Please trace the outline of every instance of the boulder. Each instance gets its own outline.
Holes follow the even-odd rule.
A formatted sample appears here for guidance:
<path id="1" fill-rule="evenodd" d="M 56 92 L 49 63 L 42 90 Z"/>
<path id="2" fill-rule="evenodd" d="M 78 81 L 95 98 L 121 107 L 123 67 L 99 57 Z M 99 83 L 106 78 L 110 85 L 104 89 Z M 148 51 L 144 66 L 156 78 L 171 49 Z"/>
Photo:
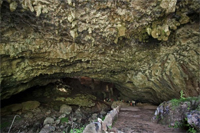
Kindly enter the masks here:
<path id="1" fill-rule="evenodd" d="M 121 101 L 114 101 L 111 106 L 112 109 L 116 108 L 117 106 L 124 107 L 128 107 L 130 105 L 126 103 Z"/>
<path id="2" fill-rule="evenodd" d="M 188 124 L 199 132 L 200 132 L 200 110 L 194 110 L 189 112 L 186 114 L 186 118 L 188 119 L 186 119 Z"/>
<path id="3" fill-rule="evenodd" d="M 95 105 L 96 104 L 92 101 L 96 99 L 96 97 L 92 95 L 88 94 L 77 94 L 73 97 L 66 97 L 68 98 L 62 97 L 58 97 L 57 96 L 56 101 L 66 102 L 65 103 L 72 105 L 76 105 L 86 107 L 91 107 Z"/>
<path id="4" fill-rule="evenodd" d="M 27 110 L 31 110 L 35 109 L 40 106 L 40 102 L 36 101 L 26 101 L 28 102 L 23 102 L 22 105 L 22 110 L 27 111 Z"/>
<path id="5" fill-rule="evenodd" d="M 29 112 L 25 114 L 24 115 L 25 118 L 29 118 L 29 119 L 33 118 L 33 113 Z"/>
<path id="6" fill-rule="evenodd" d="M 189 126 L 189 125 L 199 131 L 199 117 L 200 111 L 199 113 L 200 100 L 200 96 L 198 97 L 191 97 L 178 99 L 174 99 L 162 103 L 158 106 L 152 119 L 154 122 L 162 124 L 167 125 L 174 127 L 180 127 Z M 187 123 L 189 124 L 185 124 L 185 120 Z"/>
<path id="7" fill-rule="evenodd" d="M 54 123 L 54 119 L 50 117 L 48 117 L 44 120 L 43 125 L 49 124 L 53 124 Z"/>
<path id="8" fill-rule="evenodd" d="M 51 126 L 48 124 L 46 125 L 41 129 L 39 133 L 50 133 L 55 131 L 55 127 L 53 126 Z"/>
<path id="9" fill-rule="evenodd" d="M 102 120 L 100 119 L 98 119 L 98 122 L 93 122 L 87 125 L 83 131 L 83 133 L 102 133 Z"/>
<path id="10" fill-rule="evenodd" d="M 67 114 L 67 115 L 71 113 L 72 109 L 70 106 L 64 104 L 60 107 L 60 111 L 58 112 L 62 113 Z"/>

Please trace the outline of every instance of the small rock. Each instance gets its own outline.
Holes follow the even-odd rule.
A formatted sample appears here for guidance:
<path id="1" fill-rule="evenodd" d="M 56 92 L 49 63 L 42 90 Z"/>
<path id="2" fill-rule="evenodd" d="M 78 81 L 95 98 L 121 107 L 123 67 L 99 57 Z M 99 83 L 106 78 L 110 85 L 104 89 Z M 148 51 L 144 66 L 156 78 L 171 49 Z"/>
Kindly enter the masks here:
<path id="1" fill-rule="evenodd" d="M 99 113 L 104 116 L 104 115 L 108 114 L 103 110 Z"/>
<path id="2" fill-rule="evenodd" d="M 191 127 L 193 127 L 198 131 L 200 131 L 200 111 L 194 110 L 188 113 L 187 114 L 187 119 L 188 125 L 189 123 Z"/>
<path id="3" fill-rule="evenodd" d="M 63 125 L 60 126 L 61 130 L 62 129 L 66 127 Z"/>
<path id="4" fill-rule="evenodd" d="M 55 127 L 51 126 L 48 124 L 44 126 L 39 133 L 49 133 L 55 131 Z"/>
<path id="5" fill-rule="evenodd" d="M 59 119 L 54 122 L 57 124 L 59 124 L 60 123 L 60 119 Z"/>
<path id="6" fill-rule="evenodd" d="M 59 119 L 66 117 L 66 114 L 61 114 L 63 115 L 59 116 Z"/>
<path id="7" fill-rule="evenodd" d="M 81 118 L 82 117 L 82 113 L 79 107 L 75 112 L 75 116 Z"/>
<path id="8" fill-rule="evenodd" d="M 86 126 L 83 132 L 84 133 L 97 133 L 101 132 L 101 127 L 102 129 L 101 124 L 102 123 L 96 122 L 95 123 L 91 123 Z"/>
<path id="9" fill-rule="evenodd" d="M 64 104 L 60 107 L 60 113 L 70 114 L 72 110 L 72 108 L 71 107 Z"/>
<path id="10" fill-rule="evenodd" d="M 121 101 L 114 101 L 111 106 L 112 109 L 116 108 L 117 106 L 124 107 L 129 107 L 129 104 L 125 103 Z"/>
<path id="11" fill-rule="evenodd" d="M 41 109 L 37 108 L 32 111 L 35 113 L 40 113 L 41 111 Z"/>
<path id="12" fill-rule="evenodd" d="M 61 132 L 62 130 L 60 128 L 56 131 Z"/>
<path id="13" fill-rule="evenodd" d="M 97 113 L 93 113 L 95 114 L 92 114 L 92 118 L 93 120 L 97 119 L 98 114 Z"/>
<path id="14" fill-rule="evenodd" d="M 27 113 L 23 116 L 26 118 L 32 118 L 33 116 L 34 115 L 30 112 Z"/>
<path id="15" fill-rule="evenodd" d="M 86 117 L 82 112 L 80 108 L 78 108 L 75 112 L 75 116 L 79 122 L 80 123 L 82 119 L 86 119 Z"/>
<path id="16" fill-rule="evenodd" d="M 76 121 L 78 119 L 74 117 L 73 120 L 74 121 Z"/>
<path id="17" fill-rule="evenodd" d="M 18 115 L 21 115 L 22 113 L 23 112 L 19 111 L 15 113 Z"/>
<path id="18" fill-rule="evenodd" d="M 45 112 L 45 115 L 47 115 L 51 114 L 51 110 L 47 110 L 49 111 Z"/>
<path id="19" fill-rule="evenodd" d="M 49 124 L 53 124 L 54 123 L 54 119 L 50 117 L 47 117 L 44 121 L 43 125 L 44 123 L 44 125 Z"/>

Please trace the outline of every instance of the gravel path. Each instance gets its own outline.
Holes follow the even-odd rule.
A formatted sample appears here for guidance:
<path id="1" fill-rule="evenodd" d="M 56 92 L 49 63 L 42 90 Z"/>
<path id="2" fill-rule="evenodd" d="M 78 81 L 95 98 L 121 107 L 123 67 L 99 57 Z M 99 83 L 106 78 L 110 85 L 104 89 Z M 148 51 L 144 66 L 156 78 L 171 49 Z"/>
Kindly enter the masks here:
<path id="1" fill-rule="evenodd" d="M 121 108 L 121 109 L 116 122 L 114 122 L 113 128 L 117 128 L 117 129 L 126 133 L 186 133 L 186 131 L 182 129 L 178 129 L 170 128 L 167 126 L 162 125 L 151 122 L 151 119 L 154 114 L 155 111 L 157 106 L 147 105 L 143 105 L 145 106 L 140 106 Z"/>

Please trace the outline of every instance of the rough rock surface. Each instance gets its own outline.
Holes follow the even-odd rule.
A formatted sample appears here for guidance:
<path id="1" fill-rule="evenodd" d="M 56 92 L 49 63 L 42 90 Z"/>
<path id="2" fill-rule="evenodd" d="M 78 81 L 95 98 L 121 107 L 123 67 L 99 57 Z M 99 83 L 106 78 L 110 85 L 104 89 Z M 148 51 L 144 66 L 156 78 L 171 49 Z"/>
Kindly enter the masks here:
<path id="1" fill-rule="evenodd" d="M 199 121 L 200 115 L 200 108 L 199 110 L 200 104 L 200 95 L 199 97 L 195 97 L 183 99 L 178 99 L 180 100 L 175 99 L 165 102 L 164 102 L 158 106 L 153 118 L 152 119 L 153 121 L 161 124 L 168 125 L 174 127 L 180 127 L 189 126 L 185 123 L 187 123 L 192 127 L 193 127 L 198 131 L 200 131 L 200 125 Z"/>
<path id="2" fill-rule="evenodd" d="M 196 96 L 200 94 L 199 67 L 199 22 L 200 4 L 199 0 L 129 0 L 100 2 L 79 0 L 74 1 L 68 0 L 0 0 L 1 13 L 0 17 L 1 21 L 0 29 L 1 37 L 0 47 L 1 69 L 1 75 L 0 79 L 1 87 L 1 98 L 6 99 L 15 94 L 37 85 L 41 86 L 65 77 L 86 76 L 96 79 L 115 83 L 118 90 L 127 97 L 144 102 L 151 102 L 157 104 L 175 97 L 179 97 L 180 90 L 183 90 L 187 96 Z"/>
<path id="3" fill-rule="evenodd" d="M 60 108 L 60 113 L 64 113 L 69 114 L 71 113 L 72 109 L 71 107 L 64 104 L 64 106 L 63 104 Z"/>
<path id="4" fill-rule="evenodd" d="M 187 120 L 188 124 L 192 126 L 194 128 L 199 132 L 200 132 L 200 109 L 199 111 L 195 110 L 190 112 L 187 114 Z"/>

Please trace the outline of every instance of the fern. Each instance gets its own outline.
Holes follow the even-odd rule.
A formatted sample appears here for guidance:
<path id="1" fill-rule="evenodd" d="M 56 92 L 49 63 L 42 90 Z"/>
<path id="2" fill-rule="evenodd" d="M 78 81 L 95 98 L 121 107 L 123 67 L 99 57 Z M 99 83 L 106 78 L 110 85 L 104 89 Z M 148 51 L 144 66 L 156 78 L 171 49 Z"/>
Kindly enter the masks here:
<path id="1" fill-rule="evenodd" d="M 180 97 L 181 99 L 185 99 L 185 95 L 182 89 L 180 92 Z"/>

